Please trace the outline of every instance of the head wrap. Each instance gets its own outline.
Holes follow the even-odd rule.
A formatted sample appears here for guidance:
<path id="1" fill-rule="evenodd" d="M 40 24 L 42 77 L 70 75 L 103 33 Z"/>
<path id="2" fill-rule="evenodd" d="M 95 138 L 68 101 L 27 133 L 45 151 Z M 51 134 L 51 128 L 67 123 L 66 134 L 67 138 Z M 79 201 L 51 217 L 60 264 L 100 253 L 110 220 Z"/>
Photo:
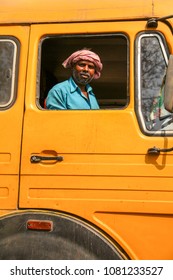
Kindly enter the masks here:
<path id="1" fill-rule="evenodd" d="M 89 50 L 84 49 L 75 52 L 70 55 L 62 64 L 64 67 L 65 68 L 69 68 L 73 67 L 74 64 L 81 60 L 85 60 L 94 63 L 95 67 L 95 70 L 94 79 L 98 79 L 100 77 L 102 68 L 103 67 L 99 57 L 97 54 Z"/>

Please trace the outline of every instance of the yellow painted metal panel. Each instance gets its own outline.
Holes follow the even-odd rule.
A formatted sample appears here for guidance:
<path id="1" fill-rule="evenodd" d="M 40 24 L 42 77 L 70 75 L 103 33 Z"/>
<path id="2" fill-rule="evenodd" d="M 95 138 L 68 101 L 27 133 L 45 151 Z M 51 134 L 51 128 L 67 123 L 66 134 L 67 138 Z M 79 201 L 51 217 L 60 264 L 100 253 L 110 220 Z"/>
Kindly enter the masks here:
<path id="1" fill-rule="evenodd" d="M 115 177 L 105 178 L 105 176 L 95 177 L 97 176 L 41 176 L 22 176 L 21 183 L 23 187 L 21 194 L 20 206 L 25 208 L 52 209 L 69 213 L 82 217 L 96 225 L 111 236 L 117 243 L 121 245 L 131 258 L 148 259 L 172 259 L 172 254 L 170 244 L 170 240 L 172 240 L 173 214 L 173 203 L 172 178 L 162 178 L 157 186 L 155 178 L 133 177 Z M 164 191 L 162 187 L 166 179 L 166 187 Z"/>
<path id="2" fill-rule="evenodd" d="M 132 257 L 142 260 L 172 260 L 173 258 L 172 248 L 173 242 L 172 243 L 173 221 L 173 215 L 154 215 L 126 213 L 96 213 L 95 217 L 97 221 L 113 233 L 115 233 L 115 239 L 118 239 L 120 244 L 127 250 Z"/>
<path id="3" fill-rule="evenodd" d="M 72 0 L 74 1 L 69 0 L 61 1 L 53 0 L 49 1 L 45 0 L 38 0 L 34 1 L 28 0 L 23 1 L 19 0 L 15 1 L 9 0 L 4 1 L 0 1 L 1 10 L 1 14 L 0 21 L 4 23 L 12 21 L 14 22 L 54 22 L 79 21 L 102 20 L 106 20 L 130 18 L 142 18 L 152 16 L 152 0 L 140 0 L 142 1 L 134 0 L 132 1 L 126 0 L 119 1 L 111 0 L 106 1 L 102 0 L 98 0 L 94 1 L 90 0 L 86 1 Z"/>
<path id="4" fill-rule="evenodd" d="M 0 175 L 0 209 L 16 209 L 18 205 L 18 193 L 19 181 L 19 177 L 14 175 Z"/>
<path id="5" fill-rule="evenodd" d="M 15 102 L 12 107 L 7 110 L 0 110 L 0 129 L 2 137 L 0 139 L 0 174 L 19 174 L 19 168 L 21 143 L 22 127 L 23 116 L 24 106 L 24 97 L 26 70 L 26 66 L 28 47 L 28 41 L 29 31 L 27 27 L 21 27 L 21 26 L 10 28 L 12 27 L 4 27 L 0 26 L 0 36 L 12 36 L 16 37 L 21 44 L 21 46 L 18 51 L 18 56 L 20 57 L 19 62 L 19 72 L 18 76 L 20 77 L 17 84 L 17 98 Z"/>
<path id="6" fill-rule="evenodd" d="M 90 216 L 89 209 L 94 212 L 117 212 L 115 211 L 124 212 L 159 214 L 173 214 L 173 205 L 172 178 L 162 178 L 157 181 L 156 178 L 134 177 L 123 176 L 125 177 L 86 176 L 22 176 L 21 185 L 22 183 L 21 199 L 20 204 L 23 208 L 27 205 L 32 208 L 51 208 L 77 214 L 85 212 L 85 215 Z M 88 215 L 85 211 L 86 207 L 88 210 Z M 80 205 L 84 205 L 86 206 L 81 208 Z M 163 189 L 163 185 L 165 185 L 165 189 Z"/>
<path id="7" fill-rule="evenodd" d="M 86 1 L 72 0 L 74 1 L 68 0 L 61 1 L 53 0 L 48 1 L 46 0 L 24 0 L 26 1 L 18 0 L 15 1 L 11 0 L 5 0 L 7 1 L 0 0 L 0 5 L 1 9 L 0 14 L 1 15 L 0 20 L 1 23 L 18 23 L 22 22 L 24 23 L 55 22 L 86 21 L 109 20 L 132 19 L 154 17 L 154 16 L 158 17 L 170 15 L 173 4 L 171 0 L 164 1 L 160 0 L 131 0 L 133 1 L 125 0 L 118 1 L 114 0 L 98 0 L 94 1 L 90 0 Z"/>
<path id="8" fill-rule="evenodd" d="M 13 26 L 13 29 L 9 26 L 4 27 L 0 26 L 0 35 L 8 37 L 8 36 L 12 36 L 16 38 L 20 44 L 17 55 L 19 56 L 19 77 L 17 85 L 17 97 L 13 105 L 9 108 L 5 110 L 0 110 L 0 129 L 1 133 L 0 142 L 0 201 L 0 209 L 16 209 L 18 202 L 19 178 L 20 159 L 21 151 L 21 146 L 22 128 L 24 108 L 24 100 L 25 86 L 26 68 L 28 48 L 28 42 L 29 30 L 27 27 L 17 26 Z"/>

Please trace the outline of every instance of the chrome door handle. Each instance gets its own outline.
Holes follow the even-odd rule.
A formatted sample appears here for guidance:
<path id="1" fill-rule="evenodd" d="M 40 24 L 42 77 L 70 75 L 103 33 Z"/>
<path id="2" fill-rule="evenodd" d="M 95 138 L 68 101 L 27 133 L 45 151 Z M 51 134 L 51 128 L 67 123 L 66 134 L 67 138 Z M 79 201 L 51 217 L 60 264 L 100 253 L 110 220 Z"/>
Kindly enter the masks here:
<path id="1" fill-rule="evenodd" d="M 62 160 L 63 162 L 63 157 L 61 156 L 52 156 L 48 157 L 42 156 L 32 155 L 30 159 L 31 163 L 38 163 L 42 161 L 52 161 L 52 160 L 61 162 Z"/>

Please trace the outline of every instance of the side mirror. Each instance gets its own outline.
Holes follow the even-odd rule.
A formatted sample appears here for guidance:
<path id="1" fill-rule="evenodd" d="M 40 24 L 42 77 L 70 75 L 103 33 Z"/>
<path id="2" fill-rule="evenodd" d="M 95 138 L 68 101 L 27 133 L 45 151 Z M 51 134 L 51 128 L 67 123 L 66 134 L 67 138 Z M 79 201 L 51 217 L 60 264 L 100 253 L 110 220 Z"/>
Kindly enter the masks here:
<path id="1" fill-rule="evenodd" d="M 166 76 L 165 84 L 164 95 L 164 106 L 166 110 L 172 113 L 173 113 L 173 55 L 170 55 L 168 65 Z"/>

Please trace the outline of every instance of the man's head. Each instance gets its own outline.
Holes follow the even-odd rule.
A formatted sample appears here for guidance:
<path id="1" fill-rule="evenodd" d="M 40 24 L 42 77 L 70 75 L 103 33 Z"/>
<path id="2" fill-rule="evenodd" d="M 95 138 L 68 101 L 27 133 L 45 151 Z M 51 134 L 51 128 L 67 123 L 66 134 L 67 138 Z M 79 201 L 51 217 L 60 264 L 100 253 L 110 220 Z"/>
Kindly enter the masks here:
<path id="1" fill-rule="evenodd" d="M 72 68 L 72 75 L 75 81 L 78 85 L 85 85 L 91 82 L 94 77 L 95 73 L 95 67 L 94 63 L 86 60 L 80 60 L 74 64 Z"/>
<path id="2" fill-rule="evenodd" d="M 66 59 L 63 63 L 64 68 L 72 68 L 72 73 L 74 78 L 76 82 L 83 85 L 88 83 L 93 79 L 97 79 L 100 77 L 102 68 L 103 67 L 99 57 L 97 54 L 89 50 L 84 49 L 75 52 Z"/>

